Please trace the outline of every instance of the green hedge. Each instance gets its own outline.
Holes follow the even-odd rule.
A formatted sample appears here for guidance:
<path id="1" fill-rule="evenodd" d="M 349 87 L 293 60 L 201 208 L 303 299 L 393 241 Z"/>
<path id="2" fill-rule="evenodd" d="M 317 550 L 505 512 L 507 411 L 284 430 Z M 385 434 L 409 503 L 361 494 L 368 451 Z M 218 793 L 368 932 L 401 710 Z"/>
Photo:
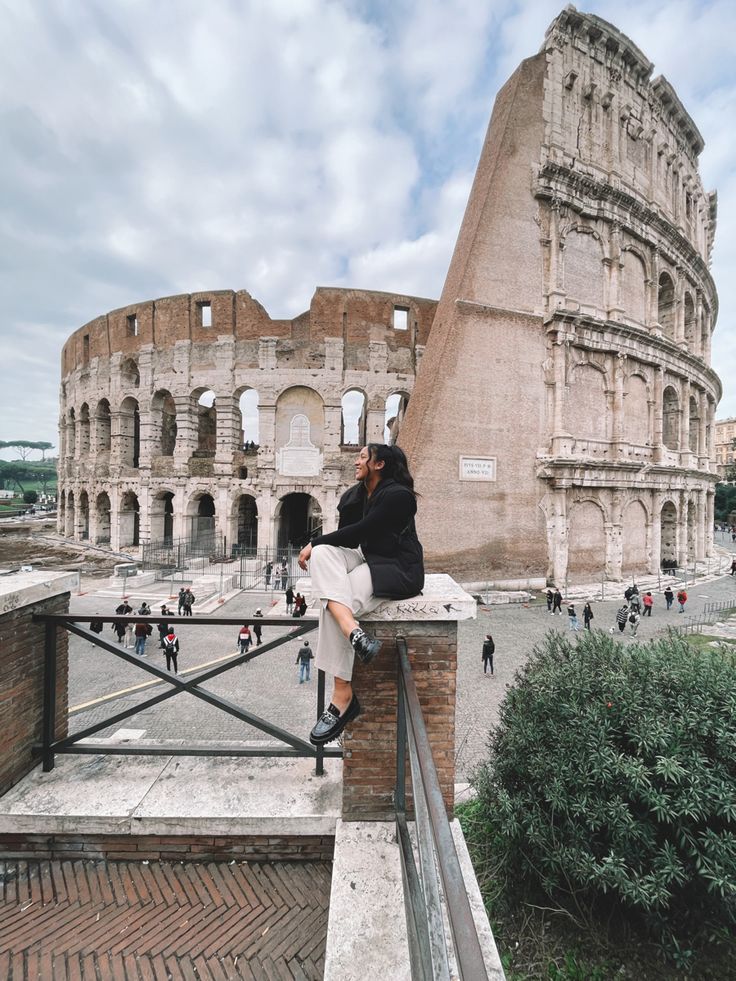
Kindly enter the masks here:
<path id="1" fill-rule="evenodd" d="M 491 736 L 489 760 L 477 772 L 478 804 L 508 874 L 541 886 L 552 897 L 575 892 L 578 902 L 612 897 L 659 935 L 680 942 L 690 940 L 699 932 L 729 930 L 736 921 L 736 658 L 721 649 L 697 654 L 677 635 L 645 645 L 624 645 L 596 630 L 576 641 L 552 632 L 529 660 L 504 702 L 500 724 Z"/>

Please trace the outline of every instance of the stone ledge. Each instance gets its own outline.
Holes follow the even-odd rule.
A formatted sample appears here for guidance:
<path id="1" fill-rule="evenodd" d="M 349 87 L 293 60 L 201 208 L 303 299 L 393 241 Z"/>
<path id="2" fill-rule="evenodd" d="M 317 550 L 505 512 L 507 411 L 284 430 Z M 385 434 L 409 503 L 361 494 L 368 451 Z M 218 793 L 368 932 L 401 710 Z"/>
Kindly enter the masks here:
<path id="1" fill-rule="evenodd" d="M 474 598 L 455 582 L 451 576 L 444 574 L 430 574 L 425 577 L 425 587 L 420 595 L 402 600 L 385 599 L 374 611 L 360 616 L 361 622 L 381 622 L 431 621 L 442 622 L 475 619 L 477 615 L 477 604 Z M 308 616 L 317 615 L 316 598 L 311 595 L 311 578 L 305 577 L 298 580 L 294 586 L 294 592 L 310 597 Z M 281 598 L 271 611 L 271 616 L 287 616 L 285 599 Z"/>
<path id="2" fill-rule="evenodd" d="M 71 591 L 77 588 L 79 580 L 79 573 L 42 571 L 23 572 L 19 571 L 0 576 L 0 615 L 5 614 L 30 605 Z"/>

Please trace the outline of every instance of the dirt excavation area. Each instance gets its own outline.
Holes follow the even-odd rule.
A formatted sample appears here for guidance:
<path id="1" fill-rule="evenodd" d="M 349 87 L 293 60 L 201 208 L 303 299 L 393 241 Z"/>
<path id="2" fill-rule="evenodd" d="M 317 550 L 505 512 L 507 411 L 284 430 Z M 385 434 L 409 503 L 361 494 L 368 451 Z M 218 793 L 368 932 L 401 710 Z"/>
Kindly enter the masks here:
<path id="1" fill-rule="evenodd" d="M 87 576 L 103 578 L 112 575 L 114 565 L 123 560 L 118 556 L 79 544 L 71 544 L 56 535 L 55 522 L 41 519 L 18 522 L 0 522 L 0 570 L 14 570 L 26 565 L 44 569 L 78 571 Z"/>

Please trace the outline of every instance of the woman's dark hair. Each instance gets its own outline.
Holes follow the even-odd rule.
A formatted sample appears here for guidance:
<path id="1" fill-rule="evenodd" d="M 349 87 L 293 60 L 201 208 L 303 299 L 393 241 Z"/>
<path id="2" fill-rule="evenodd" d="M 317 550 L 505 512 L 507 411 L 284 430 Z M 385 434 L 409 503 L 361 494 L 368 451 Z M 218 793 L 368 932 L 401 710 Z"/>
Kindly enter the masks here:
<path id="1" fill-rule="evenodd" d="M 367 447 L 370 458 L 378 462 L 384 462 L 383 478 L 392 478 L 407 487 L 416 495 L 414 488 L 414 481 L 409 471 L 407 458 L 402 449 L 395 445 L 368 443 Z"/>

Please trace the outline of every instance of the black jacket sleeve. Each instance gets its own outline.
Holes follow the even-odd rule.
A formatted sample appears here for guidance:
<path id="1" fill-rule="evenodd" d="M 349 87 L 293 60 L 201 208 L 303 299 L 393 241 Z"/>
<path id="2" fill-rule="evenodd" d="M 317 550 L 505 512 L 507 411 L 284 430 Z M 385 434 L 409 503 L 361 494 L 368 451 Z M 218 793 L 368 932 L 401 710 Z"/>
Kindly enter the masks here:
<path id="1" fill-rule="evenodd" d="M 413 517 L 416 511 L 415 497 L 408 491 L 401 493 L 379 493 L 377 489 L 375 502 L 371 502 L 365 515 L 353 523 L 340 527 L 335 531 L 318 537 L 313 540 L 312 545 L 324 544 L 354 548 L 376 539 L 383 539 L 388 531 L 400 532 Z"/>

